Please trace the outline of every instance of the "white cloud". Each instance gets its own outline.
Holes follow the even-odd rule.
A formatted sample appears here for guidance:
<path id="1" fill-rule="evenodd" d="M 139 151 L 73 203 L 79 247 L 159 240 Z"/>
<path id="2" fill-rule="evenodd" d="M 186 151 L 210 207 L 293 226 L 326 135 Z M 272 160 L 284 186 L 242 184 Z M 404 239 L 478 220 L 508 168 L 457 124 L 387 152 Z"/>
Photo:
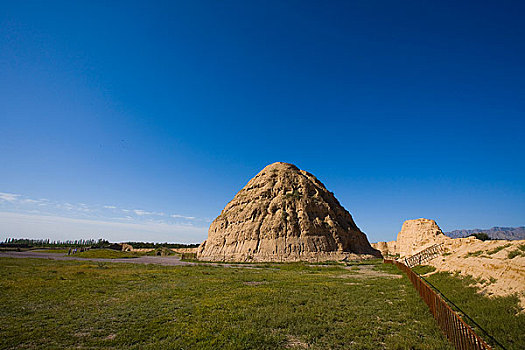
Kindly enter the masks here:
<path id="1" fill-rule="evenodd" d="M 11 202 L 17 201 L 19 196 L 20 198 L 20 195 L 19 194 L 7 193 L 0 192 L 0 200 Z"/>
<path id="2" fill-rule="evenodd" d="M 90 205 L 83 203 L 75 203 L 63 201 L 54 201 L 46 199 L 32 199 L 19 194 L 0 192 L 0 210 L 14 214 L 27 215 L 32 214 L 47 215 L 53 217 L 68 218 L 72 220 L 91 220 L 98 223 L 101 220 L 105 222 L 120 222 L 129 224 L 134 223 L 144 225 L 166 225 L 170 227 L 182 227 L 187 228 L 191 226 L 198 228 L 207 222 L 196 217 L 177 214 L 168 214 L 162 211 L 150 211 L 142 209 L 125 209 L 112 205 Z M 2 223 L 0 220 L 0 233 L 6 234 L 11 231 L 2 231 Z M 36 227 L 34 232 L 39 232 Z M 119 219 L 114 216 L 121 216 Z"/>
<path id="3" fill-rule="evenodd" d="M 25 203 L 39 203 L 40 201 L 32 199 L 23 199 L 22 202 Z"/>
<path id="4" fill-rule="evenodd" d="M 173 215 L 169 215 L 173 218 L 182 218 L 190 220 L 195 220 L 196 218 L 197 217 L 189 216 L 185 216 L 177 214 L 171 214 Z"/>
<path id="5" fill-rule="evenodd" d="M 142 216 L 147 215 L 151 215 L 155 213 L 144 211 L 145 210 L 136 209 L 132 211 L 137 215 Z"/>
<path id="6" fill-rule="evenodd" d="M 143 216 L 147 215 L 150 216 L 165 216 L 165 213 L 161 212 L 151 212 L 139 209 L 134 209 L 133 211 L 136 215 Z"/>
<path id="7" fill-rule="evenodd" d="M 80 219 L 57 216 L 37 215 L 6 212 L 0 212 L 0 240 L 10 237 L 41 238 L 47 238 L 61 240 L 87 238 L 103 238 L 113 241 L 146 241 L 192 243 L 200 242 L 206 238 L 208 228 L 164 223 L 116 222 L 101 220 Z"/>

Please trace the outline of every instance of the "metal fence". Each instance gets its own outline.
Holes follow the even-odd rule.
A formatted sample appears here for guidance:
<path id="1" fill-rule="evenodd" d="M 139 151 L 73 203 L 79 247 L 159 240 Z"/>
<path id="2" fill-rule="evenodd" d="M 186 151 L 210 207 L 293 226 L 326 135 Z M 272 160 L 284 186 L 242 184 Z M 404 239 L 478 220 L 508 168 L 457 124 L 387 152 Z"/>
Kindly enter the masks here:
<path id="1" fill-rule="evenodd" d="M 430 309 L 439 326 L 452 344 L 454 345 L 456 349 L 464 350 L 493 349 L 473 331 L 471 327 L 464 322 L 457 313 L 453 311 L 449 305 L 424 281 L 414 272 L 404 264 L 393 260 L 384 260 L 384 262 L 396 265 L 401 270 L 406 273 L 408 277 L 424 301 Z"/>

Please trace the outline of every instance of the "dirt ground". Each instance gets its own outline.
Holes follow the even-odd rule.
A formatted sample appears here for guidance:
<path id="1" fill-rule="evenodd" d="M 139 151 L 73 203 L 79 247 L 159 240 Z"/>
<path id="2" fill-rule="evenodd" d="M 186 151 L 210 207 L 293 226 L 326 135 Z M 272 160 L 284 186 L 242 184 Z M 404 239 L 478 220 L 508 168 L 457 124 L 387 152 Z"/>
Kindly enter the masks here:
<path id="1" fill-rule="evenodd" d="M 119 263 L 154 264 L 169 266 L 187 265 L 191 265 L 194 263 L 181 261 L 179 257 L 175 256 L 164 257 L 154 256 L 144 256 L 133 258 L 119 258 L 115 259 L 93 258 L 85 258 L 72 256 L 68 256 L 63 254 L 47 253 L 32 251 L 15 252 L 9 251 L 0 251 L 0 257 L 27 258 L 40 258 L 56 260 L 72 260 L 104 262 Z"/>
<path id="2" fill-rule="evenodd" d="M 375 270 L 373 265 L 357 265 L 355 266 L 344 267 L 345 269 L 353 271 L 357 273 L 356 275 L 351 275 L 352 278 L 384 278 L 382 277 L 391 278 L 401 278 L 401 275 L 387 273 L 381 271 Z M 349 275 L 344 275 L 347 276 Z"/>

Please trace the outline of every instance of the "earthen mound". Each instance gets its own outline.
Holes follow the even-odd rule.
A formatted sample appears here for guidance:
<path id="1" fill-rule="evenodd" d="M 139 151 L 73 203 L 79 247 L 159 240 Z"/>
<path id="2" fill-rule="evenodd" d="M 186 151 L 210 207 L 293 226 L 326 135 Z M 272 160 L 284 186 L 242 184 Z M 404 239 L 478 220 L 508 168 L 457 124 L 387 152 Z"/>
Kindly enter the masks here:
<path id="1" fill-rule="evenodd" d="M 406 220 L 403 224 L 402 228 L 397 237 L 396 246 L 397 253 L 401 256 L 411 256 L 428 247 L 435 244 L 450 240 L 450 238 L 445 236 L 440 228 L 434 220 L 421 218 L 420 219 L 410 220 Z"/>
<path id="2" fill-rule="evenodd" d="M 278 162 L 267 166 L 249 182 L 226 206 L 221 213 L 212 223 L 208 232 L 208 239 L 199 246 L 197 257 L 202 260 L 218 261 L 319 261 L 376 257 L 381 257 L 379 252 L 371 247 L 366 236 L 355 224 L 350 213 L 343 208 L 338 201 L 315 176 L 291 164 Z"/>

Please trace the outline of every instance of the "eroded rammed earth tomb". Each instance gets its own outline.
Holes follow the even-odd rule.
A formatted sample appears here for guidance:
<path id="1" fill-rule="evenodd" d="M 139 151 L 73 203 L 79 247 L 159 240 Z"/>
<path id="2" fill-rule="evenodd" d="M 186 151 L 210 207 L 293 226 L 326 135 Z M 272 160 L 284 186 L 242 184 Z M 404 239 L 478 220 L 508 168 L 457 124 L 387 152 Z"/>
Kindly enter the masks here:
<path id="1" fill-rule="evenodd" d="M 198 259 L 212 261 L 318 261 L 380 257 L 380 252 L 372 248 L 365 235 L 355 224 L 349 212 L 342 207 L 338 201 L 315 176 L 291 164 L 278 162 L 267 166 L 241 189 L 212 223 L 208 232 L 208 239 L 199 246 L 197 255 Z"/>

